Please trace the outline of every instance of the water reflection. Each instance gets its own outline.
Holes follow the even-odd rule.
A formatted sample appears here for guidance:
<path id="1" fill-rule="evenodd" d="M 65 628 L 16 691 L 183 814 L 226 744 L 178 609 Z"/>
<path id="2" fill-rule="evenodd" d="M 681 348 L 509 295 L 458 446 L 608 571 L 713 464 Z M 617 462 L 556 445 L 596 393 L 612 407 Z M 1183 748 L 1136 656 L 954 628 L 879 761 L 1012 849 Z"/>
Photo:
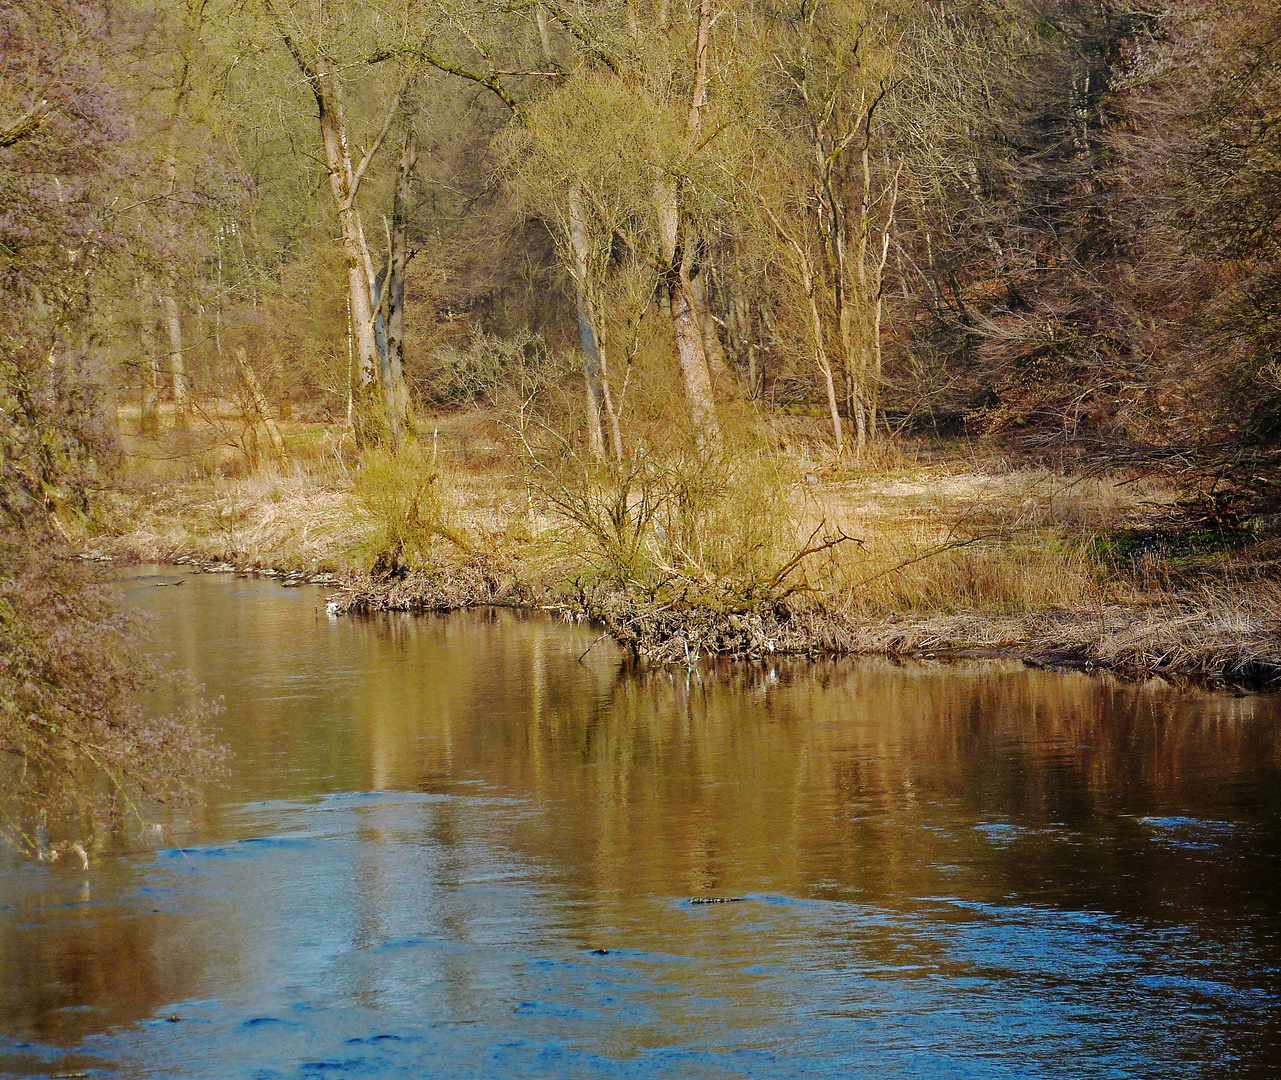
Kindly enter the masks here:
<path id="1" fill-rule="evenodd" d="M 226 700 L 225 737 L 237 750 L 232 781 L 167 850 L 100 857 L 91 874 L 12 865 L 0 873 L 0 1047 L 17 1073 L 64 1072 L 85 1062 L 127 1076 L 308 1075 L 328 1067 L 362 1075 L 599 1076 L 1269 1076 L 1281 1062 L 1277 963 L 1281 957 L 1278 702 L 1029 671 L 1015 665 L 905 666 L 874 662 L 632 673 L 619 653 L 589 630 L 505 612 L 329 621 L 319 592 L 225 578 L 189 577 L 183 589 L 158 589 L 142 574 L 131 595 L 160 616 L 161 637 L 177 662 Z M 745 897 L 728 904 L 690 905 L 690 896 Z"/>

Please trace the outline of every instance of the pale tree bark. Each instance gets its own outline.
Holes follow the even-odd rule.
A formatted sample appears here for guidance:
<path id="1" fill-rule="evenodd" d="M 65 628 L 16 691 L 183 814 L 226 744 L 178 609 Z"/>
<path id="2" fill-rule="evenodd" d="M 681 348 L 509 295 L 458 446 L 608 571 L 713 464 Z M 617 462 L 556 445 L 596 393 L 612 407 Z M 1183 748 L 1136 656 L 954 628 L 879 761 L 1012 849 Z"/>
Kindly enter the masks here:
<path id="1" fill-rule="evenodd" d="M 410 401 L 404 374 L 404 320 L 405 278 L 409 257 L 407 234 L 407 215 L 412 196 L 412 182 L 418 155 L 417 132 L 411 118 L 406 117 L 405 129 L 398 161 L 396 186 L 394 191 L 390 241 L 387 310 L 387 336 L 389 367 L 397 418 L 403 426 L 410 422 Z"/>
<path id="2" fill-rule="evenodd" d="M 189 0 L 184 6 L 182 35 L 178 45 L 179 51 L 177 76 L 175 80 L 174 103 L 164 162 L 167 200 L 164 226 L 170 249 L 170 268 L 163 278 L 160 305 L 167 336 L 169 365 L 172 376 L 176 424 L 181 427 L 186 425 L 189 406 L 188 380 L 185 366 L 182 329 L 177 298 L 178 287 L 177 274 L 173 268 L 179 237 L 176 205 L 178 138 L 191 88 L 192 58 L 199 42 L 206 0 Z"/>
<path id="3" fill-rule="evenodd" d="M 288 29 L 273 0 L 263 0 L 281 36 L 312 91 L 317 106 L 320 133 L 332 199 L 348 266 L 348 294 L 355 341 L 355 374 L 357 406 L 353 411 L 358 442 L 372 439 L 375 427 L 365 414 L 379 387 L 383 392 L 383 409 L 394 442 L 397 432 L 395 395 L 389 379 L 380 379 L 380 357 L 375 328 L 375 275 L 355 198 L 367 166 L 385 138 L 398 100 L 374 143 L 355 168 L 349 150 L 340 81 L 334 62 L 323 47 L 328 35 L 325 0 L 308 0 L 308 10 L 318 46 L 314 57 L 308 57 Z"/>
<path id="4" fill-rule="evenodd" d="M 541 4 L 535 6 L 535 15 L 542 53 L 544 58 L 549 64 L 554 63 L 554 57 L 550 37 L 548 22 L 546 12 Z"/>
<path id="5" fill-rule="evenodd" d="M 160 305 L 167 332 L 169 352 L 169 365 L 172 376 L 176 423 L 180 425 L 185 424 L 188 407 L 188 388 L 183 353 L 183 341 L 178 306 L 171 287 L 161 298 Z"/>
<path id="6" fill-rule="evenodd" d="M 615 460 L 620 466 L 623 460 L 623 446 L 619 412 L 615 409 L 612 397 L 609 378 L 606 351 L 603 341 L 598 341 L 599 354 L 601 367 L 601 381 L 604 399 L 605 412 L 609 420 L 611 444 Z"/>
<path id="7" fill-rule="evenodd" d="M 620 463 L 622 458 L 621 427 L 613 408 L 608 381 L 605 348 L 597 311 L 592 301 L 592 248 L 588 214 L 580 184 L 571 180 L 567 193 L 567 231 L 570 253 L 570 271 L 575 287 L 576 316 L 583 363 L 589 453 L 599 461 L 605 457 L 607 424 L 614 459 Z M 536 4 L 535 15 L 543 60 L 549 69 L 560 70 L 553 50 L 546 10 L 542 4 Z"/>
<path id="8" fill-rule="evenodd" d="M 887 195 L 887 210 L 881 238 L 881 250 L 873 272 L 872 285 L 875 296 L 871 334 L 872 338 L 871 385 L 869 399 L 869 425 L 874 438 L 878 419 L 880 389 L 883 379 L 882 324 L 884 308 L 885 275 L 897 207 L 899 184 L 903 163 L 900 159 L 893 176 Z"/>
<path id="9" fill-rule="evenodd" d="M 718 395 L 729 398 L 741 397 L 737 380 L 731 371 L 718 333 L 716 320 L 711 311 L 708 289 L 709 269 L 705 262 L 698 273 L 690 277 L 690 299 L 701 328 L 707 364 L 714 388 Z"/>
<path id="10" fill-rule="evenodd" d="M 690 272 L 695 247 L 687 237 L 683 252 L 679 250 L 681 210 L 676 182 L 664 176 L 654 185 L 658 228 L 659 255 L 665 270 L 666 297 L 676 341 L 687 411 L 696 441 L 703 450 L 716 451 L 721 448 L 722 439 L 714 402 L 714 393 L 707 361 L 702 326 L 690 297 Z"/>
<path id="11" fill-rule="evenodd" d="M 787 230 L 766 204 L 762 200 L 762 208 L 779 236 L 793 252 L 802 289 L 806 298 L 815 353 L 816 365 L 823 376 L 834 438 L 835 449 L 838 456 L 844 452 L 844 436 L 833 372 L 824 343 L 824 327 L 817 296 L 817 290 L 810 255 L 803 243 Z"/>
<path id="12" fill-rule="evenodd" d="M 660 261 L 665 271 L 666 288 L 684 386 L 687 410 L 697 443 L 706 451 L 719 451 L 723 442 L 716 411 L 703 325 L 698 312 L 691 278 L 698 274 L 694 264 L 698 243 L 682 212 L 679 186 L 675 178 L 660 174 L 655 181 L 654 193 Z M 695 47 L 694 81 L 685 135 L 687 145 L 692 145 L 699 129 L 707 82 L 707 53 L 712 17 L 711 0 L 701 0 L 699 23 Z M 660 27 L 666 26 L 666 3 L 656 13 Z"/>
<path id="13" fill-rule="evenodd" d="M 899 170 L 874 194 L 871 152 L 873 116 L 887 93 L 884 83 L 875 91 L 861 90 L 854 113 L 839 125 L 834 94 L 813 98 L 808 80 L 802 75 L 791 79 L 809 114 L 811 145 L 815 170 L 814 183 L 818 209 L 817 222 L 835 316 L 839 365 L 845 386 L 846 415 L 854 427 L 854 453 L 861 457 L 876 434 L 879 406 L 879 388 L 882 377 L 881 335 L 884 277 L 897 200 Z M 851 210 L 842 192 L 837 169 L 853 145 L 858 151 L 857 205 Z M 884 221 L 877 224 L 873 219 L 873 206 L 883 206 Z"/>
<path id="14" fill-rule="evenodd" d="M 358 388 L 362 391 L 372 387 L 376 379 L 378 358 L 373 323 L 373 312 L 366 268 L 367 248 L 359 216 L 352 202 L 352 163 L 345 135 L 341 102 L 335 75 L 327 58 L 317 57 L 317 77 L 313 87 L 319 111 L 319 122 L 330 186 L 348 264 L 348 285 L 356 342 L 356 371 Z"/>
<path id="15" fill-rule="evenodd" d="M 753 328 L 751 305 L 747 297 L 740 290 L 736 290 L 730 312 L 731 316 L 732 338 L 731 343 L 739 363 L 745 366 L 747 374 L 747 393 L 749 398 L 756 399 L 758 391 L 758 378 L 756 358 L 756 339 Z"/>
<path id="16" fill-rule="evenodd" d="M 572 183 L 568 192 L 568 231 L 571 250 L 571 269 L 575 287 L 576 312 L 585 383 L 588 439 L 589 450 L 593 457 L 603 459 L 605 452 L 605 416 L 606 406 L 599 337 L 589 295 L 591 266 L 591 241 L 581 191 L 577 184 Z"/>
<path id="17" fill-rule="evenodd" d="M 140 434 L 148 436 L 159 435 L 160 423 L 158 403 L 161 371 L 158 353 L 155 316 L 149 309 L 149 294 L 144 292 L 141 301 L 140 343 L 143 356 L 141 375 Z"/>

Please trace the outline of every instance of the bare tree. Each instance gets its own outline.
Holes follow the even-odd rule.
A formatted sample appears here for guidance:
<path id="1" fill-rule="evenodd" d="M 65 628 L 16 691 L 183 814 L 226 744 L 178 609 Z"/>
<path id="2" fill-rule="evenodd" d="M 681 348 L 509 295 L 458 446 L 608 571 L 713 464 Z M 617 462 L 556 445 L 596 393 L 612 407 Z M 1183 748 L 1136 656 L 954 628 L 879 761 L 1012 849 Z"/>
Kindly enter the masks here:
<path id="1" fill-rule="evenodd" d="M 372 435 L 369 413 L 370 398 L 381 390 L 383 415 L 393 445 L 399 439 L 400 427 L 396 393 L 386 348 L 379 349 L 376 326 L 380 289 L 356 199 L 369 166 L 389 133 L 408 82 L 402 78 L 378 130 L 358 162 L 354 160 L 349 143 L 340 69 L 333 56 L 334 39 L 326 0 L 307 0 L 307 21 L 301 22 L 281 0 L 263 0 L 276 30 L 302 74 L 316 102 L 320 134 L 332 201 L 347 259 L 348 293 L 355 334 L 355 386 L 357 397 L 358 438 L 367 439 Z"/>

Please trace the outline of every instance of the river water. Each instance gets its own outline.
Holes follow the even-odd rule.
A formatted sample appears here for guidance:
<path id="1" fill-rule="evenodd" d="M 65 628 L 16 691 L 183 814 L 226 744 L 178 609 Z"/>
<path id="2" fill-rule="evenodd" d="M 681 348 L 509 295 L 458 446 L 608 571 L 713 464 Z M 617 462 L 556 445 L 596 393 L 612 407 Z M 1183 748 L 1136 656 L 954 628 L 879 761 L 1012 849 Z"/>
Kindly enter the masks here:
<path id="1" fill-rule="evenodd" d="M 154 569 L 124 583 L 131 600 L 157 617 L 157 644 L 225 704 L 220 733 L 235 751 L 230 778 L 200 810 L 152 839 L 95 855 L 91 867 L 0 862 L 0 1074 L 132 1077 L 868 1077 L 1276 1077 L 1281 1068 L 1281 702 L 988 664 L 935 667 L 854 661 L 634 674 L 595 630 L 509 612 L 331 620 L 319 589 Z"/>

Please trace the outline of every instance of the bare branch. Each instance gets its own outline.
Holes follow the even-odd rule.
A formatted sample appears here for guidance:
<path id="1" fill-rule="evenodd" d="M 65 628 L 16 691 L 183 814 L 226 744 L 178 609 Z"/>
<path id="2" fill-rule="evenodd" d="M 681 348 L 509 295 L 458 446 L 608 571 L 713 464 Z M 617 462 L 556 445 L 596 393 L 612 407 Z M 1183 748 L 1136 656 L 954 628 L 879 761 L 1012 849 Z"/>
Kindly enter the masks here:
<path id="1" fill-rule="evenodd" d="M 354 205 L 355 197 L 368 166 L 385 140 L 406 91 L 412 78 L 412 71 L 406 71 L 387 111 L 382 125 L 373 143 L 364 154 L 353 175 L 348 193 L 348 206 Z"/>
<path id="2" fill-rule="evenodd" d="M 6 128 L 0 128 L 0 148 L 8 147 L 32 135 L 43 125 L 48 114 L 48 101 L 41 100 L 10 126 Z"/>

